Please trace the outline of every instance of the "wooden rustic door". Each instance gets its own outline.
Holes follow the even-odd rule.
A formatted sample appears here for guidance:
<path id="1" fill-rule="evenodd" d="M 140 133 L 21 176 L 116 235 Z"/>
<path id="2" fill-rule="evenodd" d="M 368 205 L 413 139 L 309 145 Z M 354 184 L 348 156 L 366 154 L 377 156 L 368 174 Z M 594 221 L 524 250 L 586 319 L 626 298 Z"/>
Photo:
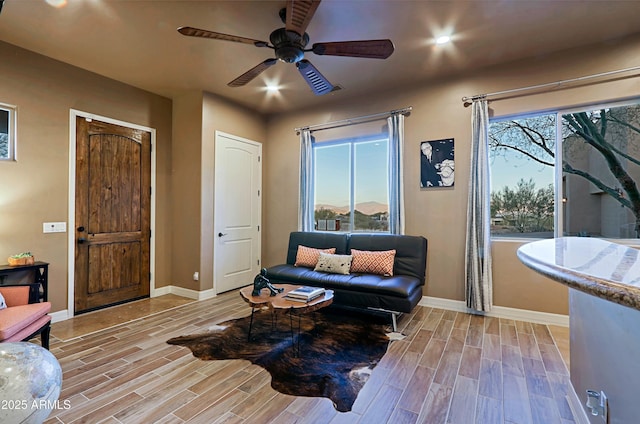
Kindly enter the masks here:
<path id="1" fill-rule="evenodd" d="M 151 174 L 151 134 L 146 131 L 124 127 L 81 117 L 76 117 L 76 171 L 75 230 L 76 235 L 74 299 L 75 314 L 114 304 L 149 296 L 150 290 L 150 246 Z"/>

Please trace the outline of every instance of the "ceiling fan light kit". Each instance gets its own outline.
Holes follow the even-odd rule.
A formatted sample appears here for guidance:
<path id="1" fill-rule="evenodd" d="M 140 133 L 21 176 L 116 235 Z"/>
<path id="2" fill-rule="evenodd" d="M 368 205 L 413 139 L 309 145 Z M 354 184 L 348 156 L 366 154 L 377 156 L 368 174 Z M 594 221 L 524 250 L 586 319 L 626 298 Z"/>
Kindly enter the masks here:
<path id="1" fill-rule="evenodd" d="M 178 28 L 179 33 L 186 36 L 214 39 L 248 44 L 252 44 L 257 47 L 265 47 L 273 49 L 276 57 L 268 59 L 255 66 L 229 83 L 228 86 L 235 87 L 244 86 L 274 64 L 279 60 L 286 63 L 295 63 L 298 70 L 315 95 L 323 95 L 341 88 L 331 84 L 309 60 L 304 59 L 305 52 L 311 52 L 317 55 L 323 55 L 365 58 L 387 59 L 394 51 L 393 43 L 389 39 L 317 43 L 313 44 L 311 49 L 305 49 L 311 38 L 305 31 L 321 1 L 319 0 L 288 0 L 285 8 L 281 9 L 279 13 L 285 27 L 274 30 L 269 37 L 271 44 L 265 41 L 215 32 L 186 26 Z"/>
<path id="2" fill-rule="evenodd" d="M 275 51 L 276 58 L 286 63 L 296 63 L 304 58 L 304 49 L 309 41 L 309 37 L 306 32 L 302 36 L 295 32 L 284 28 L 280 28 L 272 32 L 270 36 L 270 40 Z"/>

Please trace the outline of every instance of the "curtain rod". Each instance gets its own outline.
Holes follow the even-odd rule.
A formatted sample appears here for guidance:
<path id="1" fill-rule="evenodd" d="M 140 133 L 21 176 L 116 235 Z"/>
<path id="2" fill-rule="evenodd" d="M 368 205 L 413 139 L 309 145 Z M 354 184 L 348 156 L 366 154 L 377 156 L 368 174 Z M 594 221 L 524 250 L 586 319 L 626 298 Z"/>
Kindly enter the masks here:
<path id="1" fill-rule="evenodd" d="M 548 83 L 501 91 L 486 94 L 482 94 L 471 96 L 466 96 L 461 99 L 466 107 L 470 106 L 473 101 L 495 96 L 539 89 L 550 87 L 557 87 L 564 84 L 578 82 L 590 79 L 609 76 L 632 71 L 640 70 L 640 66 L 634 67 L 585 76 Z"/>
<path id="2" fill-rule="evenodd" d="M 298 133 L 302 130 L 307 130 L 316 131 L 336 128 L 348 125 L 367 122 L 386 116 L 397 114 L 401 114 L 408 115 L 413 107 L 406 107 L 400 109 L 374 114 L 357 117 L 319 124 L 296 128 L 294 130 Z"/>

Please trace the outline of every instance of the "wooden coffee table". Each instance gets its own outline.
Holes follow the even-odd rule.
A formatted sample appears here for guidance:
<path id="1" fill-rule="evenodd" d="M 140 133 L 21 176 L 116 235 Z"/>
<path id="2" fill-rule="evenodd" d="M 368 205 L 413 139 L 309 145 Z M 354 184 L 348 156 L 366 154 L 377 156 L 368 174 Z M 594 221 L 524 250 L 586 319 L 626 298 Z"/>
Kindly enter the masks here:
<path id="1" fill-rule="evenodd" d="M 252 296 L 253 284 L 240 289 L 240 295 L 252 308 L 248 337 L 250 342 L 254 314 L 255 310 L 267 307 L 274 316 L 279 313 L 289 313 L 292 341 L 295 345 L 293 316 L 297 315 L 298 320 L 297 349 L 299 354 L 300 317 L 304 314 L 312 313 L 320 309 L 331 305 L 333 301 L 333 290 L 326 290 L 324 294 L 308 302 L 299 302 L 290 300 L 285 297 L 287 293 L 297 288 L 302 287 L 302 285 L 281 284 L 273 284 L 274 287 L 284 289 L 284 291 L 274 296 L 270 296 L 268 289 L 263 289 L 259 296 Z"/>

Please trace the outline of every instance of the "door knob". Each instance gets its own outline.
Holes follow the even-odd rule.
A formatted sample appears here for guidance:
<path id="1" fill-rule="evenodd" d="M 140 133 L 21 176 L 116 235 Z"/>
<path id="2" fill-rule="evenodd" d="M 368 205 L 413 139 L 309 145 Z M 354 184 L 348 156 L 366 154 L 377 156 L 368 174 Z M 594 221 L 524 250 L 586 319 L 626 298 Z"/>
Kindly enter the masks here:
<path id="1" fill-rule="evenodd" d="M 220 232 L 218 233 L 218 237 L 222 237 L 228 234 Z"/>
<path id="2" fill-rule="evenodd" d="M 83 226 L 79 226 L 78 228 L 77 226 L 77 231 L 79 232 L 83 232 L 85 231 L 85 227 Z"/>
<path id="3" fill-rule="evenodd" d="M 81 244 L 87 241 L 87 239 L 83 237 L 81 237 L 77 239 L 77 241 L 80 245 Z"/>

